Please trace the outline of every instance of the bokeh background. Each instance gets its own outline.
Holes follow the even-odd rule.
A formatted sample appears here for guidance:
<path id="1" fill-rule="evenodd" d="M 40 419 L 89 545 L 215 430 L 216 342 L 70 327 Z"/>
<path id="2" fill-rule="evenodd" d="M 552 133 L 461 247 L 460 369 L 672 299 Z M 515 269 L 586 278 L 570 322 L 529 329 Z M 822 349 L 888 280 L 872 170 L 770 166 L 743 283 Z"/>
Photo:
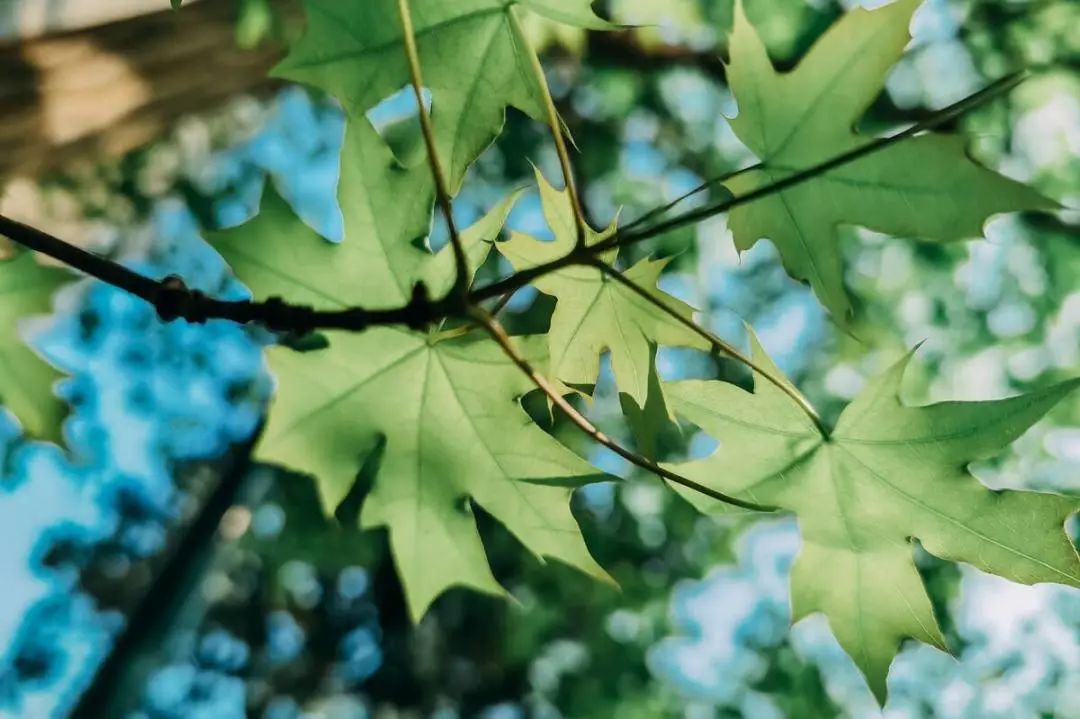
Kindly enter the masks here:
<path id="1" fill-rule="evenodd" d="M 223 323 L 161 325 L 149 307 L 105 286 L 78 281 L 57 295 L 54 313 L 26 325 L 29 341 L 69 375 L 56 389 L 72 406 L 63 448 L 27 441 L 10 415 L 0 415 L 0 718 L 66 717 L 109 654 L 126 620 L 177 548 L 219 482 L 241 483 L 240 498 L 177 575 L 135 650 L 125 649 L 123 693 L 99 716 L 147 719 L 438 719 L 878 717 L 882 712 L 820 617 L 789 627 L 788 572 L 800 540 L 793 519 L 703 518 L 671 492 L 557 424 L 551 430 L 623 481 L 579 490 L 574 505 L 591 548 L 623 586 L 620 594 L 561 567 L 537 565 L 494 521 L 480 517 L 492 563 L 517 604 L 453 590 L 416 627 L 409 623 L 382 535 L 355 530 L 355 507 L 328 521 L 319 515 L 310 480 L 245 461 L 273 382 L 261 361 L 265 335 Z M 849 334 L 836 329 L 805 287 L 788 279 L 767 242 L 738 257 L 722 216 L 638 250 L 676 256 L 661 286 L 701 309 L 700 320 L 733 342 L 744 343 L 743 321 L 829 418 L 834 417 L 867 378 L 918 342 L 924 342 L 906 387 L 911 402 L 997 398 L 1080 373 L 1080 213 L 1066 209 L 1053 215 L 998 217 L 986 227 L 986 240 L 940 247 L 851 229 L 843 244 L 860 319 Z M 215 109 L 181 117 L 130 153 L 81 156 L 45 171 L 3 175 L 2 210 L 155 274 L 176 273 L 207 292 L 242 292 L 200 233 L 249 218 L 266 183 L 273 183 L 307 222 L 331 239 L 342 234 L 335 192 L 344 119 L 334 103 L 300 87 L 229 94 Z M 736 112 L 719 59 L 732 12 L 729 0 L 607 0 L 597 9 L 636 28 L 606 36 L 534 26 L 560 107 L 579 146 L 577 161 L 593 221 L 634 217 L 711 177 L 753 162 L 723 119 Z M 949 126 L 968 137 L 973 156 L 1071 206 L 1080 205 L 1080 4 L 1068 0 L 926 0 L 913 23 L 914 42 L 863 122 L 865 132 L 883 133 L 921 118 L 1013 69 L 1033 71 L 1019 89 Z M 1050 585 L 1024 587 L 922 554 L 918 561 L 956 658 L 926 646 L 905 645 L 890 673 L 888 719 L 1080 718 L 1080 592 Z M 972 468 L 986 485 L 1080 493 L 1080 401 L 1065 402 L 1001 456 Z M 475 166 L 455 209 L 467 224 L 510 190 L 530 183 L 532 161 L 555 179 L 558 167 L 544 128 L 511 112 L 506 134 Z M 745 0 L 779 68 L 790 68 L 850 0 Z M 261 0 L 238 0 L 236 43 L 255 52 L 290 30 L 295 14 Z M 716 376 L 747 383 L 740 367 L 698 352 L 661 350 L 656 362 L 664 377 Z M 543 330 L 552 301 L 522 290 L 508 308 L 507 321 L 518 331 Z M 606 370 L 589 413 L 604 429 L 632 444 Z M 655 450 L 665 457 L 704 456 L 712 442 L 686 426 L 661 435 Z M 371 114 L 388 137 L 411 121 L 409 99 L 396 96 Z M 53 3 L 5 0 L 0 32 L 18 44 L 19 18 Z M 536 194 L 527 194 L 509 224 L 542 235 L 545 231 Z M 494 261 L 483 270 L 490 278 L 506 269 Z"/>

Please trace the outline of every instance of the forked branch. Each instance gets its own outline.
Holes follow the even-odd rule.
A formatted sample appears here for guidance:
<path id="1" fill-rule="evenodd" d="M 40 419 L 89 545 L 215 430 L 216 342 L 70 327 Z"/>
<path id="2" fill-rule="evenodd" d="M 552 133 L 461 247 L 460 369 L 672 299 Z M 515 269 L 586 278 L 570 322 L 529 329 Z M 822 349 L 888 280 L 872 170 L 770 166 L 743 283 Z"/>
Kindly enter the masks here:
<path id="1" fill-rule="evenodd" d="M 423 284 L 417 284 L 410 302 L 398 308 L 375 310 L 356 307 L 339 310 L 320 310 L 271 298 L 261 302 L 218 300 L 188 288 L 180 278 L 151 279 L 110 260 L 88 252 L 44 232 L 0 216 L 0 234 L 153 304 L 162 320 L 184 319 L 195 323 L 219 318 L 240 323 L 257 322 L 277 331 L 301 334 L 316 330 L 362 331 L 377 325 L 404 325 L 416 329 L 451 316 L 476 318 L 480 302 L 506 296 L 548 274 L 573 266 L 596 266 L 648 300 L 663 307 L 647 292 L 602 262 L 598 256 L 607 251 L 643 241 L 796 186 L 949 121 L 1018 85 L 1025 77 L 1021 72 L 1004 78 L 892 136 L 872 140 L 855 149 L 746 193 L 639 229 L 640 223 L 592 245 L 577 245 L 565 256 L 515 273 L 499 281 L 468 291 L 469 275 L 462 243 L 453 220 L 451 196 L 438 157 L 430 116 L 422 100 L 422 79 L 407 0 L 398 0 L 421 123 L 439 203 L 449 227 L 457 271 L 455 286 L 444 298 L 430 298 Z M 632 463 L 666 478 L 741 507 L 746 503 L 716 493 L 671 473 L 650 460 L 633 454 L 602 434 L 565 401 L 552 399 L 582 430 Z M 683 317 L 679 320 L 715 347 L 763 376 L 795 401 L 825 437 L 829 432 L 807 401 L 796 390 L 710 332 Z M 508 356 L 551 398 L 551 390 L 541 376 L 508 352 Z M 487 313 L 484 325 L 498 342 L 502 329 Z M 572 172 L 567 173 L 567 184 L 572 183 Z M 665 206 L 650 219 L 670 208 Z M 512 349 L 512 343 L 499 345 Z"/>
<path id="2" fill-rule="evenodd" d="M 399 0 L 399 12 L 403 27 L 409 66 L 431 170 L 435 183 L 438 200 L 448 224 L 457 264 L 457 274 L 454 293 L 464 298 L 467 314 L 483 326 L 511 361 L 580 429 L 598 442 L 633 464 L 674 482 L 731 505 L 754 511 L 772 511 L 776 509 L 736 498 L 700 484 L 664 468 L 655 462 L 624 447 L 604 434 L 575 409 L 543 376 L 533 369 L 494 316 L 469 300 L 467 293 L 469 278 L 466 256 L 452 216 L 452 200 L 438 157 L 434 134 L 428 112 L 422 101 L 421 68 L 415 40 L 408 0 Z M 576 251 L 586 250 L 587 225 L 577 191 L 569 157 L 561 131 L 559 119 L 538 56 L 530 51 L 537 82 L 542 87 L 548 116 L 561 164 L 577 227 Z M 510 16 L 520 36 L 525 34 L 512 10 Z M 510 298 L 512 290 L 500 297 L 499 305 Z"/>
<path id="3" fill-rule="evenodd" d="M 273 298 L 255 302 L 218 300 L 189 289 L 175 278 L 151 279 L 116 262 L 89 252 L 45 232 L 0 215 L 0 234 L 29 249 L 37 251 L 101 281 L 137 296 L 155 306 L 163 320 L 183 319 L 194 322 L 221 319 L 243 323 L 260 323 L 274 330 L 298 333 L 317 330 L 362 331 L 374 326 L 397 325 L 420 327 L 452 315 L 460 315 L 461 303 L 447 298 L 431 298 L 419 287 L 409 303 L 398 308 L 371 310 L 360 307 L 323 311 Z M 502 297 L 525 286 L 546 275 L 571 266 L 592 264 L 594 258 L 612 249 L 641 242 L 673 229 L 688 225 L 806 182 L 824 173 L 880 151 L 917 133 L 943 124 L 1009 90 L 1023 80 L 1024 74 L 1014 74 L 1000 80 L 895 135 L 871 141 L 857 149 L 763 186 L 752 192 L 683 214 L 659 224 L 633 231 L 620 230 L 607 239 L 584 248 L 577 247 L 561 258 L 524 270 L 469 292 L 468 301 L 472 304 Z"/>

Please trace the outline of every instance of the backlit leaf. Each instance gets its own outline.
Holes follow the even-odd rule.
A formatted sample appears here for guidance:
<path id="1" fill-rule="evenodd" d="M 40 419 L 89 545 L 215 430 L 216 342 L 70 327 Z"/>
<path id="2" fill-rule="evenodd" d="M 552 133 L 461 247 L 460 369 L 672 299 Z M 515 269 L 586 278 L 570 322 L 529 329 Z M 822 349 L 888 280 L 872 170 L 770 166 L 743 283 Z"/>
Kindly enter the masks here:
<path id="1" fill-rule="evenodd" d="M 330 347 L 301 353 L 279 346 L 268 353 L 279 385 L 257 451 L 258 458 L 314 475 L 325 510 L 330 513 L 348 496 L 365 461 L 380 447 L 380 461 L 372 488 L 362 502 L 361 523 L 364 528 L 386 527 L 412 616 L 417 620 L 439 594 L 456 585 L 496 594 L 504 592 L 491 574 L 472 511 L 477 504 L 497 519 L 539 558 L 555 558 L 602 579 L 608 576 L 591 558 L 570 508 L 570 485 L 598 478 L 600 473 L 534 424 L 518 402 L 533 386 L 483 333 L 457 336 L 380 326 L 361 333 L 326 332 Z M 425 168 L 402 169 L 370 125 L 361 119 L 349 125 L 339 194 L 345 218 L 345 241 L 332 245 L 305 226 L 273 191 L 267 191 L 260 214 L 251 222 L 211 238 L 239 276 L 259 296 L 279 294 L 327 308 L 361 304 L 370 307 L 398 305 L 407 300 L 414 281 L 424 279 L 436 295 L 452 285 L 454 266 L 448 247 L 435 256 L 421 245 L 431 217 L 431 191 Z M 475 269 L 490 249 L 514 200 L 512 196 L 462 235 Z M 546 362 L 542 337 L 516 338 L 533 362 Z"/>
<path id="2" fill-rule="evenodd" d="M 856 225 L 891 235 L 943 242 L 981 237 L 984 222 L 995 213 L 1052 208 L 1054 204 L 1032 189 L 988 170 L 969 159 L 961 136 L 928 133 L 890 146 L 808 181 L 732 210 L 729 221 L 739 251 L 748 249 L 763 237 L 775 243 L 790 275 L 809 282 L 822 303 L 842 322 L 852 310 L 844 288 L 842 259 L 837 232 L 840 225 Z M 762 161 L 761 167 L 735 176 L 725 184 L 737 196 L 845 153 L 868 141 L 855 130 L 862 114 L 883 88 L 887 73 L 900 57 L 909 40 L 908 24 L 920 0 L 899 0 L 878 9 L 854 9 L 832 26 L 789 74 L 776 72 L 758 35 L 737 2 L 729 52 L 728 79 L 740 111 L 731 124 L 736 134 Z"/>
<path id="3" fill-rule="evenodd" d="M 31 252 L 21 252 L 11 259 L 0 262 L 0 403 L 15 415 L 28 435 L 59 442 L 61 422 L 66 412 L 66 405 L 53 393 L 53 385 L 62 375 L 26 344 L 19 332 L 20 321 L 25 318 L 50 312 L 52 297 L 60 287 L 72 281 L 73 275 L 64 269 L 42 265 Z"/>
<path id="4" fill-rule="evenodd" d="M 1080 561 L 1063 525 L 1080 507 L 1080 499 L 1027 491 L 990 491 L 966 470 L 968 463 L 998 453 L 1080 385 L 1080 379 L 1009 399 L 980 402 L 947 402 L 919 407 L 904 406 L 897 395 L 910 354 L 876 379 L 845 409 L 828 441 L 787 396 L 759 376 L 754 394 L 716 381 L 687 381 L 666 385 L 674 411 L 720 441 L 719 449 L 707 459 L 673 466 L 673 470 L 710 487 L 753 501 L 778 506 L 796 513 L 804 544 L 791 574 L 794 620 L 816 612 L 824 613 L 842 646 L 865 673 L 876 696 L 884 702 L 887 670 L 903 639 L 914 638 L 945 650 L 945 644 L 914 562 L 913 539 L 938 558 L 963 562 L 1020 583 L 1054 582 L 1080 587 Z M 760 365 L 779 373 L 754 338 L 754 357 Z"/>
<path id="5" fill-rule="evenodd" d="M 538 290 L 558 298 L 548 337 L 551 358 L 550 375 L 570 385 L 593 385 L 598 377 L 600 354 L 609 350 L 617 386 L 640 406 L 646 406 L 652 372 L 650 344 L 674 345 L 708 349 L 709 343 L 668 314 L 595 267 L 573 266 L 547 275 L 534 282 Z M 573 249 L 577 236 L 568 196 L 552 187 L 538 171 L 537 176 L 545 217 L 555 239 L 547 243 L 517 232 L 496 247 L 519 271 L 563 256 Z M 680 316 L 692 319 L 693 308 L 655 287 L 668 260 L 643 259 L 626 270 L 624 275 Z M 608 237 L 615 229 L 614 225 L 602 233 L 590 232 L 586 243 L 592 244 Z M 601 259 L 612 264 L 617 257 L 613 251 Z"/>
<path id="6" fill-rule="evenodd" d="M 490 144 L 502 127 L 506 106 L 514 106 L 541 121 L 545 119 L 542 90 L 531 68 L 531 50 L 517 17 L 530 11 L 551 20 L 586 28 L 608 27 L 590 10 L 592 0 L 412 0 L 411 5 L 424 82 L 432 94 L 432 117 L 440 155 L 448 168 L 452 188 L 456 191 L 469 164 Z M 410 79 L 396 0 L 305 0 L 309 30 L 275 71 L 282 77 L 320 87 L 338 98 L 350 114 L 358 117 L 408 84 Z"/>

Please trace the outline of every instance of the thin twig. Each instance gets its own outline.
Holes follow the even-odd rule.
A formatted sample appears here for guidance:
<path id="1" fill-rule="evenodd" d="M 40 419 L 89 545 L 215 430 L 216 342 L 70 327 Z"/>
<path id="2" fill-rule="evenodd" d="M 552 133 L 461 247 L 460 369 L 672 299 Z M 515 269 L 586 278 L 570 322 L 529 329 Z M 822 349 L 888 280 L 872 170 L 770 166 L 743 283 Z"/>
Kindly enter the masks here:
<path id="1" fill-rule="evenodd" d="M 694 224 L 716 215 L 784 190 L 875 153 L 925 130 L 935 127 L 949 121 L 984 102 L 1013 88 L 1026 78 L 1026 73 L 1015 73 L 1001 79 L 941 110 L 926 119 L 890 136 L 874 139 L 852 150 L 739 196 L 681 214 L 667 221 L 656 224 L 643 230 L 618 237 L 614 236 L 606 241 L 607 248 L 640 242 L 674 230 Z"/>
<path id="2" fill-rule="evenodd" d="M 809 418 L 823 438 L 828 439 L 831 433 L 811 403 L 792 385 L 744 354 L 740 350 L 716 335 L 712 332 L 680 314 L 651 293 L 627 278 L 615 268 L 597 259 L 593 259 L 592 265 L 671 317 L 707 341 L 717 350 L 740 362 L 753 372 L 760 375 L 789 397 Z"/>
<path id="3" fill-rule="evenodd" d="M 290 304 L 273 297 L 261 302 L 216 300 L 189 289 L 177 278 L 151 279 L 110 260 L 90 253 L 53 236 L 0 215 L 0 233 L 19 244 L 47 255 L 91 276 L 141 298 L 155 306 L 162 320 L 183 319 L 194 322 L 222 319 L 243 323 L 256 322 L 278 331 L 291 331 L 299 334 L 314 330 L 362 331 L 374 326 L 399 324 L 418 329 L 451 315 L 460 316 L 462 304 L 445 298 L 431 299 L 424 294 L 422 285 L 418 285 L 410 303 L 397 308 L 370 310 L 360 307 L 317 311 L 309 307 Z M 591 264 L 591 258 L 615 248 L 643 241 L 667 231 L 743 205 L 782 190 L 795 186 L 899 142 L 921 131 L 935 127 L 1012 88 L 1024 78 L 1023 74 L 1014 74 L 996 82 L 895 135 L 871 141 L 856 149 L 727 201 L 693 211 L 637 232 L 619 231 L 609 238 L 583 248 L 576 247 L 564 256 L 543 264 L 516 272 L 510 276 L 471 291 L 467 298 L 469 305 L 499 297 L 528 285 L 543 276 L 571 266 Z"/>
<path id="4" fill-rule="evenodd" d="M 409 0 L 398 0 L 399 16 L 402 24 L 404 45 L 409 67 L 411 81 L 418 107 L 418 114 L 432 176 L 435 184 L 438 202 L 447 224 L 455 261 L 456 273 L 454 288 L 455 294 L 464 297 L 470 283 L 470 274 L 464 246 L 453 218 L 451 195 L 445 174 L 438 156 L 434 131 L 429 113 L 423 99 L 423 84 L 419 54 L 416 42 Z"/>
<path id="5" fill-rule="evenodd" d="M 668 220 L 635 232 L 618 231 L 609 237 L 584 248 L 575 248 L 565 256 L 519 271 L 508 277 L 473 290 L 470 294 L 470 300 L 476 302 L 500 296 L 510 290 L 519 288 L 543 276 L 570 266 L 588 264 L 591 258 L 613 249 L 639 243 L 674 230 L 696 223 L 806 182 L 828 172 L 878 152 L 919 133 L 947 122 L 964 113 L 1013 88 L 1026 77 L 1026 73 L 1015 73 L 999 80 L 971 95 L 896 134 L 872 140 L 852 150 L 770 183 L 744 194 L 678 215 Z"/>
<path id="6" fill-rule="evenodd" d="M 548 123 L 551 131 L 562 172 L 567 193 L 569 197 L 576 228 L 576 247 L 583 248 L 587 244 L 588 227 L 580 195 L 578 191 L 572 164 L 563 133 L 563 126 L 551 94 L 544 69 L 537 54 L 528 42 L 527 36 L 513 7 L 508 14 L 514 31 L 525 44 L 534 78 L 541 91 Z"/>
<path id="7" fill-rule="evenodd" d="M 500 313 L 509 303 L 516 291 L 517 290 L 513 290 L 506 293 L 495 302 L 489 312 L 493 317 L 497 317 Z"/>
<path id="8" fill-rule="evenodd" d="M 537 372 L 514 345 L 512 340 L 498 321 L 481 308 L 474 308 L 471 314 L 521 371 L 528 376 L 535 386 L 579 428 L 594 440 L 634 465 L 660 476 L 665 479 L 730 505 L 754 511 L 771 512 L 778 508 L 743 500 L 711 488 L 669 470 L 655 462 L 622 446 L 601 431 L 571 405 L 558 391 L 554 389 L 545 377 Z"/>
<path id="9" fill-rule="evenodd" d="M 666 204 L 651 210 L 621 228 L 624 233 L 643 225 L 658 217 L 663 215 L 688 199 L 716 185 L 731 179 L 738 175 L 763 167 L 761 162 L 747 167 L 732 171 L 707 179 L 689 191 L 677 197 Z"/>

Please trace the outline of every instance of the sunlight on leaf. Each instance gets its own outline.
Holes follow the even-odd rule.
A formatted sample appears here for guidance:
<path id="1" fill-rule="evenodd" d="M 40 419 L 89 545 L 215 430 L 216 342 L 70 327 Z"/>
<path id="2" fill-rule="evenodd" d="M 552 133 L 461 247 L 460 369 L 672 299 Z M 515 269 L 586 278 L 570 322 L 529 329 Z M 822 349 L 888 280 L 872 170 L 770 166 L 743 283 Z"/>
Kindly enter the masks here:
<path id="1" fill-rule="evenodd" d="M 66 405 L 53 393 L 53 385 L 62 375 L 26 344 L 19 332 L 20 319 L 50 312 L 52 308 L 52 297 L 59 288 L 75 279 L 67 270 L 42 265 L 31 252 L 21 252 L 12 259 L 0 262 L 0 403 L 14 414 L 29 435 L 59 442 L 61 422 L 66 414 Z"/>
<path id="2" fill-rule="evenodd" d="M 279 385 L 256 455 L 261 459 L 314 475 L 325 510 L 330 514 L 347 497 L 367 456 L 386 440 L 373 487 L 362 503 L 361 523 L 364 528 L 386 527 L 413 619 L 418 620 L 435 598 L 454 585 L 496 594 L 504 593 L 490 571 L 473 514 L 474 502 L 497 519 L 539 558 L 555 558 L 603 580 L 608 576 L 590 556 L 569 506 L 571 490 L 565 486 L 601 478 L 600 473 L 533 423 L 518 402 L 533 386 L 503 355 L 498 345 L 476 334 L 446 339 L 436 334 L 380 326 L 361 333 L 326 332 L 329 348 L 301 353 L 282 347 L 270 349 L 270 363 Z M 345 216 L 345 240 L 339 245 L 330 244 L 304 225 L 272 190 L 267 191 L 260 214 L 249 223 L 210 238 L 240 277 L 259 297 L 277 292 L 324 306 L 393 306 L 405 300 L 414 281 L 424 279 L 434 291 L 451 286 L 455 269 L 448 248 L 434 256 L 415 241 L 428 231 L 432 199 L 426 169 L 404 170 L 366 120 L 350 124 L 339 192 Z M 513 195 L 462 235 L 474 271 L 489 252 L 517 195 Z M 542 337 L 517 338 L 532 360 L 543 364 L 546 353 Z M 547 486 L 536 482 L 555 480 L 564 486 Z"/>
<path id="3" fill-rule="evenodd" d="M 548 336 L 551 358 L 550 375 L 570 385 L 594 385 L 597 378 L 601 353 L 609 350 L 618 387 L 640 406 L 646 406 L 651 375 L 650 344 L 687 346 L 707 350 L 711 345 L 672 317 L 594 267 L 576 266 L 552 273 L 534 282 L 537 288 L 558 300 Z M 553 242 L 545 242 L 520 233 L 513 233 L 510 240 L 496 245 L 516 270 L 532 267 L 565 255 L 575 246 L 576 232 L 568 195 L 553 188 L 538 171 L 537 176 L 545 218 L 555 237 Z M 680 316 L 691 319 L 693 308 L 656 288 L 661 272 L 671 259 L 643 259 L 625 271 L 625 276 L 650 292 Z M 591 232 L 586 244 L 593 244 L 609 237 L 616 230 L 614 224 L 602 233 Z M 606 253 L 602 260 L 613 264 L 617 253 Z"/>
<path id="4" fill-rule="evenodd" d="M 777 246 L 789 275 L 809 282 L 825 307 L 841 322 L 847 322 L 852 309 L 844 287 L 842 259 L 837 232 L 840 225 L 857 225 L 891 235 L 944 242 L 981 237 L 985 221 L 996 213 L 1051 208 L 1056 205 L 1034 190 L 979 166 L 967 156 L 963 137 L 925 133 L 826 173 L 816 178 L 733 210 L 728 221 L 740 252 L 765 237 Z M 736 134 L 762 161 L 762 167 L 731 178 L 725 185 L 738 196 L 854 149 L 867 141 L 854 130 L 863 113 L 881 91 L 888 71 L 900 58 L 909 40 L 908 24 L 920 0 L 898 0 L 875 10 L 856 9 L 843 16 L 817 42 L 791 73 L 777 73 L 739 1 L 729 48 L 728 79 L 740 111 L 730 123 Z"/>
<path id="5" fill-rule="evenodd" d="M 451 190 L 457 192 L 467 168 L 501 131 L 507 106 L 513 106 L 544 122 L 543 92 L 530 70 L 530 47 L 517 16 L 524 11 L 577 27 L 601 29 L 609 26 L 591 11 L 591 0 L 527 0 L 515 3 L 502 0 L 417 0 L 411 4 L 425 84 L 433 93 L 433 121 L 439 152 L 448 168 Z M 306 0 L 309 30 L 275 71 L 276 75 L 321 88 L 338 98 L 353 117 L 361 115 L 410 81 L 396 4 L 393 0 Z"/>
<path id="6" fill-rule="evenodd" d="M 947 649 L 914 561 L 913 538 L 932 554 L 949 561 L 961 561 L 1020 583 L 1055 582 L 1080 588 L 1080 559 L 1064 528 L 1065 520 L 1080 509 L 1076 498 L 1025 491 L 990 491 L 965 469 L 969 463 L 998 453 L 1080 385 L 1077 379 L 1010 399 L 981 402 L 948 402 L 920 407 L 904 406 L 898 395 L 910 354 L 870 383 L 843 412 L 831 437 L 825 441 L 788 398 L 758 376 L 753 394 L 717 381 L 687 381 L 666 385 L 675 412 L 721 442 L 718 451 L 704 460 L 671 466 L 673 470 L 707 485 L 753 501 L 777 505 L 796 513 L 804 542 L 791 576 L 794 621 L 816 612 L 825 613 L 838 640 L 863 671 L 880 702 L 885 701 L 887 670 L 903 639 L 910 638 Z M 753 336 L 754 358 L 763 366 L 778 371 Z"/>

